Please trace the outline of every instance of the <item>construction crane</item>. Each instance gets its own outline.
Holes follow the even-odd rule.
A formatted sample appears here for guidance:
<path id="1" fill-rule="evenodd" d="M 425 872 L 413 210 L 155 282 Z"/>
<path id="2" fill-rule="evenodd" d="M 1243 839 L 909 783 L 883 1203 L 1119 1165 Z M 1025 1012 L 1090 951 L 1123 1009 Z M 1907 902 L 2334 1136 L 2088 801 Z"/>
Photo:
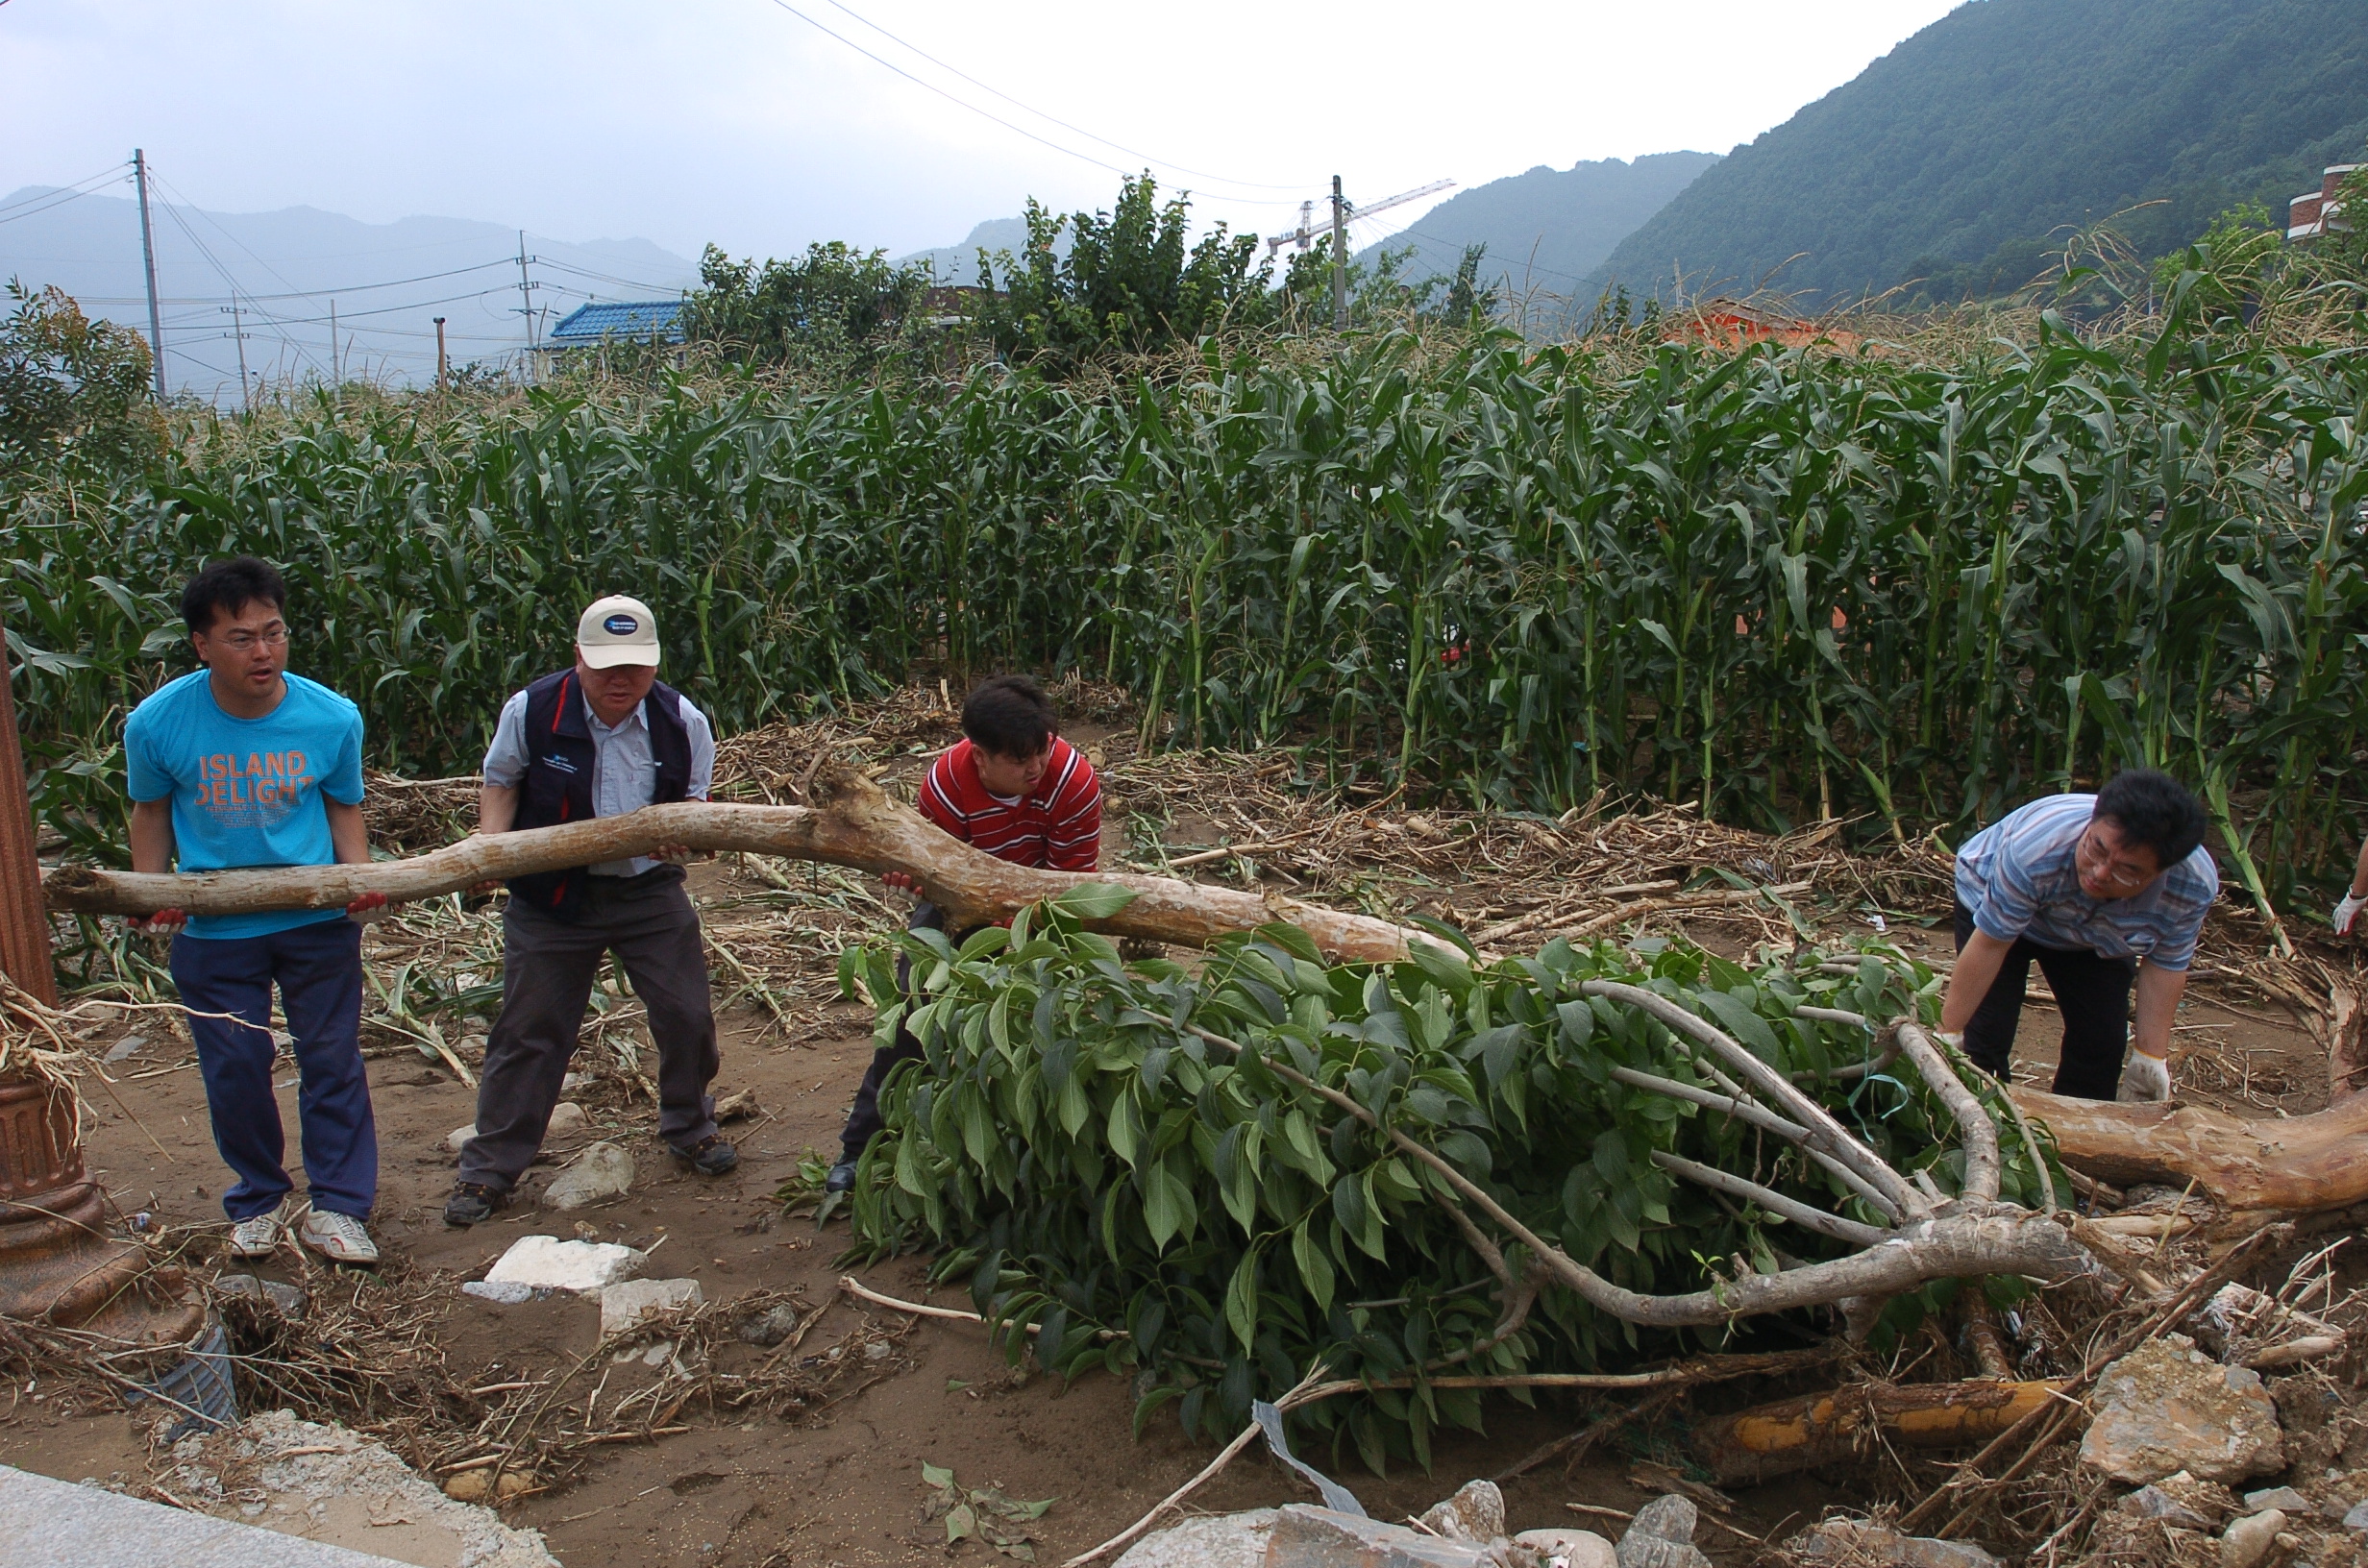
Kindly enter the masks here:
<path id="1" fill-rule="evenodd" d="M 1453 187 L 1457 183 L 1451 179 L 1442 179 L 1368 205 L 1347 204 L 1345 215 L 1355 218 L 1368 217 L 1389 209 Z M 1315 201 L 1301 203 L 1299 221 L 1295 231 L 1267 237 L 1270 260 L 1285 245 L 1292 244 L 1301 251 L 1310 249 L 1317 231 L 1314 219 Z"/>

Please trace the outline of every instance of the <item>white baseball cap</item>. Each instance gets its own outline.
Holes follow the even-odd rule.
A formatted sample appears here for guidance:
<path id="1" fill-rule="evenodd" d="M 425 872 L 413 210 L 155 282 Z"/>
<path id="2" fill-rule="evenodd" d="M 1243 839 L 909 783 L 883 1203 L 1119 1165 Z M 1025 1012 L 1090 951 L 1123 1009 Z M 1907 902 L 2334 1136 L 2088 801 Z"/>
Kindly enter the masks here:
<path id="1" fill-rule="evenodd" d="M 577 642 L 580 658 L 591 670 L 629 665 L 658 666 L 660 651 L 654 615 L 639 599 L 618 595 L 602 598 L 585 609 L 579 622 Z"/>

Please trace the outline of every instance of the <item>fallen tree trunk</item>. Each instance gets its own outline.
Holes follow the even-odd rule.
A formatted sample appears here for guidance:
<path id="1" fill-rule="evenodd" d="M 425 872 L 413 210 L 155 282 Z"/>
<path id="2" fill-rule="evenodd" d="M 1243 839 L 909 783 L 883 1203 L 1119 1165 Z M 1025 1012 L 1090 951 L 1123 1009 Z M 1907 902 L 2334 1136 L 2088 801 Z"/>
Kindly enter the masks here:
<path id="1" fill-rule="evenodd" d="M 2011 1096 L 2026 1115 L 2051 1128 L 2065 1164 L 2118 1187 L 2146 1181 L 2183 1188 L 2189 1182 L 2222 1208 L 2244 1214 L 2300 1214 L 2368 1204 L 2368 1095 L 2355 1095 L 2309 1116 L 2251 1121 L 2202 1106 L 2124 1104 L 2072 1099 L 2017 1087 Z"/>
<path id="2" fill-rule="evenodd" d="M 748 851 L 914 875 L 957 926 L 1005 920 L 1022 908 L 1086 884 L 1120 885 L 1137 895 L 1122 912 L 1087 923 L 1108 934 L 1196 945 L 1276 919 L 1298 925 L 1334 961 L 1394 961 L 1408 957 L 1407 943 L 1422 935 L 1382 920 L 1289 899 L 1160 877 L 1117 873 L 1073 873 L 1011 866 L 954 839 L 851 771 L 815 779 L 809 808 L 686 802 L 654 806 L 625 816 L 470 839 L 422 856 L 362 865 L 223 871 L 191 875 L 122 872 L 77 867 L 51 871 L 42 884 L 48 907 L 61 912 L 142 916 L 171 907 L 198 916 L 292 909 L 337 909 L 368 891 L 404 902 L 456 892 L 488 881 L 622 859 L 674 845 L 703 851 Z"/>
<path id="3" fill-rule="evenodd" d="M 1862 1458 L 1878 1437 L 1892 1446 L 1930 1449 L 1967 1446 L 1991 1439 L 2052 1400 L 2060 1381 L 2015 1382 L 1978 1380 L 1952 1384 L 1895 1385 L 1865 1384 L 1762 1406 L 1698 1425 L 1693 1440 L 1696 1453 L 1721 1484 L 1749 1484 L 1815 1466 Z"/>

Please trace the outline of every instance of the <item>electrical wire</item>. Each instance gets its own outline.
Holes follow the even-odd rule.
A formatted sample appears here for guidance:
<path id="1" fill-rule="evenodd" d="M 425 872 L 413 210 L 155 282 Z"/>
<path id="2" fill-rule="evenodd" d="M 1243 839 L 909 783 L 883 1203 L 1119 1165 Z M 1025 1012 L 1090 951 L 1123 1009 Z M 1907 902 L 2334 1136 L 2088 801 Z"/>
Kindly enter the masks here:
<path id="1" fill-rule="evenodd" d="M 859 13 L 839 0 L 826 0 L 834 8 L 874 32 L 954 76 L 1039 118 L 1134 158 L 1191 176 L 1245 189 L 1263 190 L 1305 190 L 1308 184 L 1281 184 L 1235 180 L 1164 159 L 1114 141 L 1037 109 L 939 59 Z"/>
<path id="2" fill-rule="evenodd" d="M 54 187 L 0 208 L 0 224 L 15 222 L 54 210 L 85 196 L 95 194 L 98 189 L 120 179 L 123 164 L 101 175 L 90 177 L 68 187 Z"/>
<path id="3" fill-rule="evenodd" d="M 769 0 L 774 5 L 886 69 L 965 110 L 1055 152 L 1129 179 L 1138 171 L 1123 168 L 1043 136 L 949 91 L 884 58 L 827 26 L 784 0 Z M 1296 206 L 1290 201 L 1231 198 L 1242 205 Z M 1291 188 L 1276 186 L 1263 188 Z"/>

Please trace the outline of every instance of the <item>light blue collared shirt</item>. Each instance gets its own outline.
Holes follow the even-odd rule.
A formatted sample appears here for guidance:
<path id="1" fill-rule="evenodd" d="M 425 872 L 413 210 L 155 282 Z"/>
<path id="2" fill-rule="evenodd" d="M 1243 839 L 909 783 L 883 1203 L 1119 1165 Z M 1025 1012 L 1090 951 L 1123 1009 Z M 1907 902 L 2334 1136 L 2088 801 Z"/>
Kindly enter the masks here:
<path id="1" fill-rule="evenodd" d="M 595 818 L 624 815 L 654 803 L 656 775 L 644 701 L 615 726 L 604 725 L 586 700 L 583 707 L 595 753 L 591 791 Z M 483 782 L 498 788 L 516 788 L 529 767 L 530 754 L 523 735 L 527 695 L 522 689 L 505 704 L 483 764 Z M 691 751 L 686 798 L 705 800 L 712 787 L 715 746 L 709 720 L 685 697 L 678 705 Z M 640 874 L 662 863 L 646 856 L 590 866 L 592 875 L 624 876 Z"/>

